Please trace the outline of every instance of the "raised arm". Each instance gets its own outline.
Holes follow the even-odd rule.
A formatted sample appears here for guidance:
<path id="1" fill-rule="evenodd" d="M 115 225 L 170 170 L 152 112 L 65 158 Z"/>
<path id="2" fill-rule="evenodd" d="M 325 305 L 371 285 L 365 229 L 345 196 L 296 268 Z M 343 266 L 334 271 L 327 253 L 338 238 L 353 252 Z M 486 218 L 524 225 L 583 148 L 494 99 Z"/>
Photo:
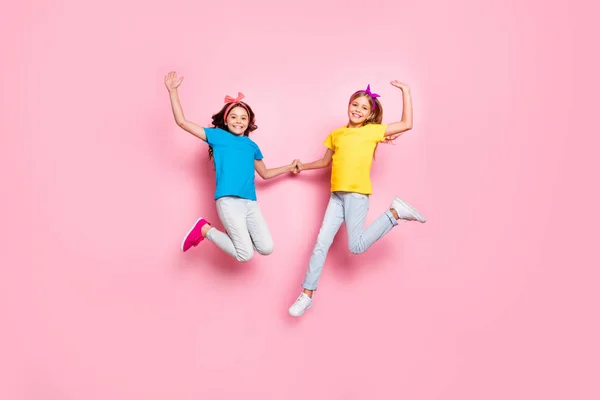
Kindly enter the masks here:
<path id="1" fill-rule="evenodd" d="M 178 89 L 184 78 L 183 75 L 178 81 L 176 72 L 169 72 L 165 77 L 165 84 L 169 93 L 173 114 L 177 125 L 188 132 L 205 141 L 207 140 L 204 129 L 199 125 L 190 121 L 186 120 L 179 100 Z"/>
<path id="2" fill-rule="evenodd" d="M 255 160 L 255 169 L 259 176 L 264 179 L 271 179 L 285 173 L 293 172 L 296 167 L 299 160 L 294 160 L 291 164 L 281 167 L 268 169 L 265 164 L 263 160 Z"/>
<path id="3" fill-rule="evenodd" d="M 298 165 L 298 169 L 301 171 L 308 170 L 325 168 L 330 166 L 332 161 L 333 154 L 334 154 L 333 150 L 328 148 L 323 157 L 320 159 L 313 162 L 304 164 L 299 162 Z"/>
<path id="4" fill-rule="evenodd" d="M 413 116 L 412 101 L 410 92 L 410 88 L 406 85 L 396 80 L 391 82 L 392 85 L 398 88 L 402 91 L 403 99 L 403 109 L 401 121 L 388 124 L 385 134 L 387 141 L 392 140 L 396 138 L 413 127 Z"/>

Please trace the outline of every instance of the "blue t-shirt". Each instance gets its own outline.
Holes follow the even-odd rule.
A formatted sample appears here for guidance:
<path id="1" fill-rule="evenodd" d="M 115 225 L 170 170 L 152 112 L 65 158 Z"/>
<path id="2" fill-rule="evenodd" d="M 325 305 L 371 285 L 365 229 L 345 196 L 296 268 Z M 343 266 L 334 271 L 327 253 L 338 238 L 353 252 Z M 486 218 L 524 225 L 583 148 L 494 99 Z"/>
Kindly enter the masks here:
<path id="1" fill-rule="evenodd" d="M 254 160 L 261 160 L 263 156 L 257 144 L 246 136 L 237 136 L 231 133 L 218 128 L 204 128 L 208 143 L 213 149 L 214 160 L 216 172 L 216 183 L 215 200 L 225 196 L 233 196 L 251 200 L 256 200 L 255 180 L 255 169 Z"/>

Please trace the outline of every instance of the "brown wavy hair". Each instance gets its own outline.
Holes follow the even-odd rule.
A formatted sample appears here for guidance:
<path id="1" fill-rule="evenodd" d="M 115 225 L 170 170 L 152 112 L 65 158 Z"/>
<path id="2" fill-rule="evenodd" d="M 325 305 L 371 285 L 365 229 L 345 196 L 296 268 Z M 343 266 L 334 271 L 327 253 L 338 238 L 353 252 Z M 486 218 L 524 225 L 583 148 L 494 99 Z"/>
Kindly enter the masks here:
<path id="1" fill-rule="evenodd" d="M 227 116 L 225 113 L 227 108 L 230 104 L 225 104 L 220 111 L 212 116 L 212 123 L 213 127 L 222 129 L 229 132 L 228 128 L 224 121 L 231 111 L 236 108 L 239 107 L 245 108 L 248 113 L 249 120 L 247 129 L 243 134 L 243 136 L 249 136 L 249 134 L 258 128 L 255 122 L 255 114 L 249 105 L 244 102 L 240 102 L 240 104 L 235 104 L 231 109 L 227 111 Z M 213 159 L 214 155 L 212 146 L 209 146 L 208 150 L 209 160 Z"/>

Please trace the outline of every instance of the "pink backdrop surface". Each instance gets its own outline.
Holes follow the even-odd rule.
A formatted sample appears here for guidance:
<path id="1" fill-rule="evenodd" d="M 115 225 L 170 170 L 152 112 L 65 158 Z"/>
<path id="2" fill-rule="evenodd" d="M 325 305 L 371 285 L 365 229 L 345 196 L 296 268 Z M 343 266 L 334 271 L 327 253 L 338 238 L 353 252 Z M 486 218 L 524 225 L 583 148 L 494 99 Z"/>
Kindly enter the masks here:
<path id="1" fill-rule="evenodd" d="M 598 399 L 599 343 L 598 185 L 597 62 L 591 55 L 598 35 L 592 3 L 559 1 L 300 1 L 111 1 L 97 2 L 33 0 L 1 6 L 2 71 L 0 144 L 1 158 L 0 399 L 148 399 L 421 399 L 425 400 Z M 200 214 L 217 221 L 213 199 L 214 174 L 206 157 L 206 145 L 175 126 L 162 79 L 170 69 L 186 76 L 180 91 L 186 117 L 206 126 L 226 96 L 242 91 L 256 112 L 259 128 L 253 135 L 270 167 L 320 157 L 327 132 L 345 123 L 348 95 L 368 84 L 382 96 L 385 123 L 401 117 L 401 95 L 388 82 L 396 78 L 411 85 L 415 112 L 414 130 L 397 140 L 396 146 L 380 146 L 372 174 L 374 186 L 369 221 L 374 220 L 398 194 L 426 214 L 427 224 L 402 224 L 362 256 L 349 255 L 343 229 L 332 247 L 313 309 L 298 320 L 287 315 L 287 309 L 296 297 L 328 199 L 328 176 L 325 170 L 258 183 L 258 197 L 275 239 L 275 253 L 240 265 L 207 243 L 183 255 L 179 249 L 181 237 Z"/>

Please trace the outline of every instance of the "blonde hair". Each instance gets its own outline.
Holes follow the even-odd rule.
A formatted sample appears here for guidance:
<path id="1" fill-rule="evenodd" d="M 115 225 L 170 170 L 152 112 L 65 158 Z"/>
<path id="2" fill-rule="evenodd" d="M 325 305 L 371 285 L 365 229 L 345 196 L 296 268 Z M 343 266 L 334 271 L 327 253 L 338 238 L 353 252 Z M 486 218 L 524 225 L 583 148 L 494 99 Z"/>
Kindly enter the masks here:
<path id="1" fill-rule="evenodd" d="M 350 98 L 349 105 L 356 99 L 360 97 L 366 97 L 369 99 L 369 103 L 371 107 L 371 113 L 367 119 L 363 122 L 363 126 L 370 124 L 381 124 L 383 117 L 383 109 L 381 104 L 378 98 L 373 97 L 363 90 L 353 93 Z M 377 150 L 378 145 L 377 143 L 373 152 L 373 160 L 377 160 L 375 154 Z"/>

